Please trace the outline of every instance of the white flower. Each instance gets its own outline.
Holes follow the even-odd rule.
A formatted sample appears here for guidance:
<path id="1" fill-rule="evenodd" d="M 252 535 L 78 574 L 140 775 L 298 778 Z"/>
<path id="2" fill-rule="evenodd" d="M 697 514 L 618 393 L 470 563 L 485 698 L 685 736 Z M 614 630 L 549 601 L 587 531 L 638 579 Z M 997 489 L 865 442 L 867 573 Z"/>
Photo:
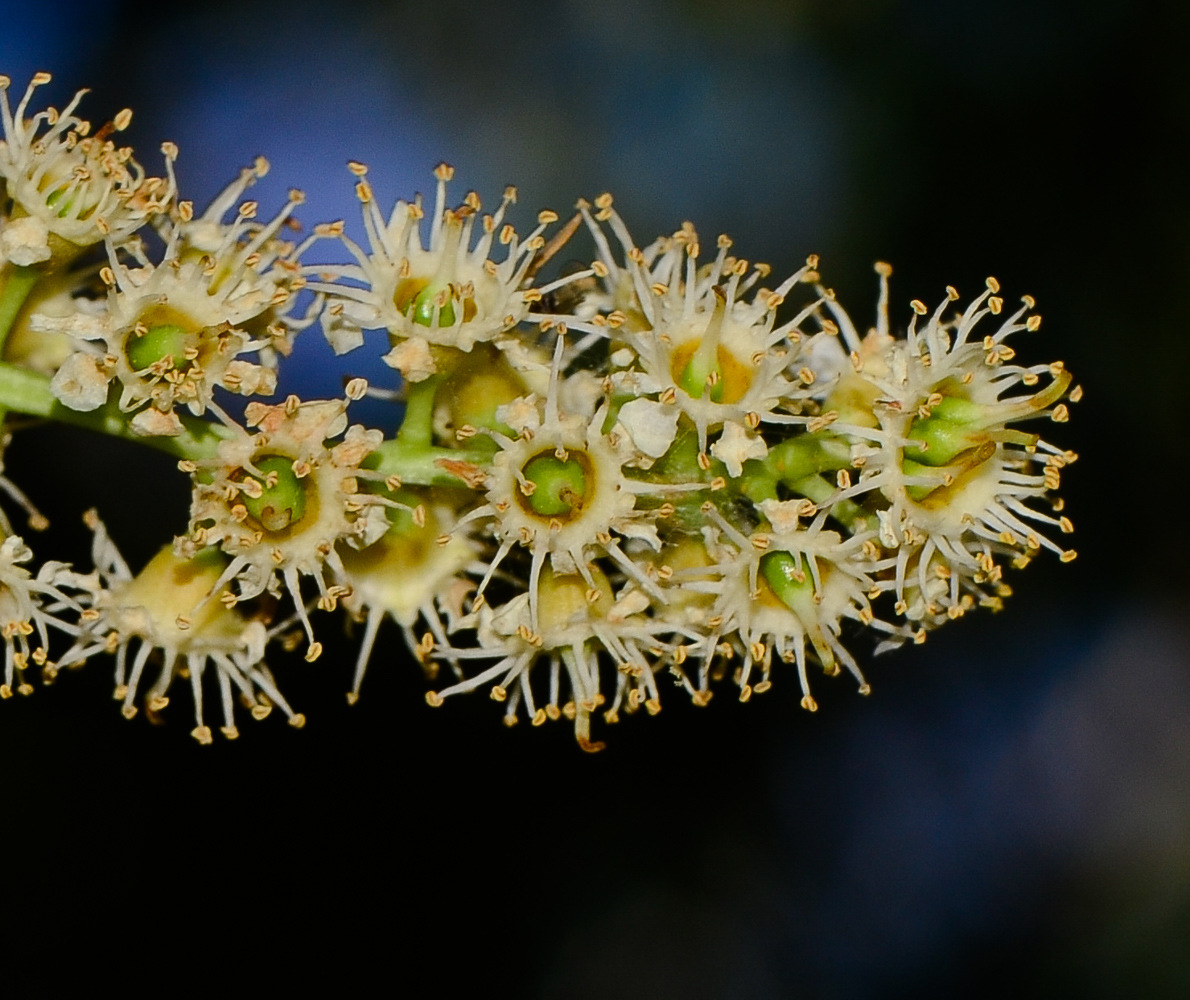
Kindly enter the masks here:
<path id="1" fill-rule="evenodd" d="M 1075 555 L 1036 530 L 1029 522 L 1054 526 L 1064 533 L 1073 530 L 1067 517 L 1051 517 L 1029 505 L 1057 487 L 1061 469 L 1077 457 L 1009 425 L 1018 421 L 1045 416 L 1060 422 L 1067 418 L 1066 405 L 1058 403 L 1070 387 L 1071 377 L 1060 363 L 1026 368 L 1011 364 L 1016 352 L 1004 342 L 1011 333 L 1039 328 L 1041 317 L 1025 315 L 1035 305 L 1030 297 L 993 332 L 979 338 L 973 331 L 984 317 L 1002 313 L 998 282 L 988 278 L 987 289 L 959 314 L 944 318 L 959 294 L 952 289 L 918 331 L 917 321 L 929 311 L 917 301 L 905 341 L 888 336 L 887 301 L 888 265 L 880 265 L 881 295 L 877 329 L 861 342 L 847 313 L 832 301 L 830 305 L 858 367 L 839 381 L 834 391 L 842 404 L 824 403 L 844 415 L 831 430 L 849 436 L 864 468 L 857 482 L 832 495 L 832 502 L 878 494 L 884 507 L 878 511 L 880 544 L 897 553 L 891 564 L 898 613 L 907 615 L 911 601 L 906 593 L 910 573 L 919 572 L 915 593 L 926 594 L 939 589 L 925 579 L 940 565 L 948 583 L 916 618 L 926 621 L 943 613 L 956 618 L 965 608 L 963 593 L 969 591 L 985 603 L 997 603 L 980 585 L 999 585 L 998 555 L 1022 567 L 1043 546 L 1071 561 Z M 1038 392 L 1005 396 L 1017 386 L 1033 387 L 1045 376 L 1050 383 Z M 858 409 L 852 405 L 857 400 L 871 401 Z"/>
<path id="2" fill-rule="evenodd" d="M 29 322 L 34 331 L 68 334 L 76 339 L 79 349 L 60 369 L 50 387 L 66 406 L 91 410 L 106 401 L 106 390 L 101 394 L 97 380 L 117 379 L 121 386 L 119 405 L 123 411 L 141 411 L 131 424 L 135 432 L 154 435 L 180 433 L 182 426 L 172 410 L 183 404 L 196 416 L 212 408 L 215 386 L 240 394 L 273 393 L 277 382 L 274 370 L 240 357 L 272 348 L 288 331 L 277 319 L 304 283 L 283 255 L 294 248 L 277 240 L 276 233 L 302 198 L 295 190 L 284 209 L 265 226 L 255 225 L 256 203 L 242 203 L 232 224 L 207 217 L 196 227 L 187 203 L 179 207 L 179 220 L 161 228 L 168 238 L 162 262 L 153 265 L 136 245 L 128 248 L 134 267 L 125 262 L 110 238 L 107 242 L 109 265 L 102 273 L 110 288 L 105 308 L 98 314 L 34 315 Z"/>
<path id="3" fill-rule="evenodd" d="M 425 215 L 420 196 L 412 202 L 398 201 L 387 221 L 383 218 L 362 165 L 352 163 L 368 241 L 367 251 L 346 236 L 341 238 L 357 261 L 352 265 L 312 267 L 306 270 L 320 280 L 309 286 L 328 295 L 329 305 L 323 316 L 324 331 L 338 354 L 362 344 L 361 329 L 385 328 L 395 341 L 415 336 L 433 344 L 470 352 L 477 343 L 491 341 L 526 318 L 532 305 L 550 291 L 590 274 L 589 270 L 534 289 L 532 276 L 542 262 L 546 245 L 544 232 L 558 217 L 551 211 L 539 212 L 538 225 L 523 241 L 503 219 L 508 206 L 515 201 L 516 189 L 508 188 L 495 215 L 480 215 L 481 202 L 473 191 L 456 210 L 446 208 L 446 186 L 454 170 L 444 163 L 436 169 L 437 191 L 428 244 L 422 244 L 421 222 Z M 500 263 L 491 259 L 492 245 L 497 240 L 508 249 Z M 472 244 L 477 221 L 481 232 Z"/>
<path id="4" fill-rule="evenodd" d="M 593 218 L 588 205 L 580 202 L 580 210 L 600 249 L 597 273 L 605 290 L 587 299 L 611 311 L 588 320 L 567 320 L 571 327 L 610 337 L 627 345 L 616 350 L 617 365 L 623 368 L 612 379 L 624 391 L 657 395 L 660 401 L 677 407 L 697 429 L 700 453 L 707 453 L 708 437 L 730 422 L 754 428 L 762 423 L 799 424 L 809 419 L 798 415 L 814 377 L 801 360 L 804 347 L 800 324 L 815 312 L 821 300 L 815 301 L 779 327 L 775 322 L 776 311 L 797 284 L 816 281 L 816 257 L 773 290 L 756 287 L 771 272 L 767 265 L 757 264 L 750 271 L 747 261 L 727 255 L 732 241 L 720 236 L 716 259 L 700 268 L 701 249 L 695 229 L 687 222 L 672 238 L 655 241 L 646 251 L 638 249 L 621 219 L 611 206 L 609 194 L 596 199 L 597 213 Z M 608 222 L 622 248 L 624 260 L 618 260 L 597 221 Z M 798 381 L 787 373 L 799 367 Z"/>
<path id="5" fill-rule="evenodd" d="M 545 401 L 526 400 L 542 408 L 536 424 L 526 419 L 516 440 L 491 431 L 498 446 L 487 481 L 486 503 L 467 514 L 459 524 L 489 519 L 500 546 L 478 591 L 481 596 L 497 568 L 516 546 L 527 546 L 532 557 L 528 581 L 530 618 L 537 614 L 537 581 L 547 559 L 558 574 L 578 573 L 594 588 L 587 564 L 599 555 L 609 556 L 622 570 L 653 595 L 661 594 L 655 582 L 646 577 L 625 553 L 613 532 L 625 538 L 644 538 L 656 548 L 660 544 L 651 522 L 656 514 L 636 507 L 636 497 L 646 495 L 659 498 L 705 488 L 702 484 L 678 484 L 637 480 L 625 474 L 625 466 L 639 457 L 626 438 L 602 431 L 609 410 L 606 401 L 591 418 L 561 413 L 557 400 L 563 344 L 560 337 L 556 345 L 550 387 Z"/>
<path id="6" fill-rule="evenodd" d="M 195 217 L 190 202 L 179 203 L 168 219 L 160 215 L 153 221 L 159 235 L 166 244 L 176 239 L 180 246 L 179 257 L 202 256 L 211 272 L 211 285 L 223 287 L 235 286 L 234 297 L 245 296 L 241 306 L 257 306 L 267 296 L 269 305 L 249 320 L 255 340 L 268 339 L 268 344 L 260 348 L 261 363 L 275 369 L 278 355 L 290 355 L 295 334 L 315 323 L 322 307 L 322 296 L 315 296 L 303 316 L 292 312 L 307 281 L 300 273 L 299 258 L 319 237 L 313 235 L 297 246 L 281 237 L 281 229 L 301 229 L 291 214 L 305 201 L 302 191 L 290 189 L 285 206 L 267 222 L 257 222 L 257 202 L 240 200 L 248 189 L 267 174 L 271 166 L 264 157 L 256 157 L 253 166 L 242 168 L 238 177 L 216 196 L 200 216 Z M 231 222 L 226 218 L 234 212 Z"/>
<path id="7" fill-rule="evenodd" d="M 417 497 L 397 495 L 409 503 L 417 503 L 412 514 L 396 512 L 385 534 L 360 549 L 349 543 L 339 547 L 342 570 L 336 581 L 346 590 L 341 601 L 350 613 L 365 619 L 365 629 L 348 702 L 356 702 L 379 627 L 385 616 L 391 617 L 401 628 L 411 651 L 436 674 L 436 664 L 426 658 L 435 642 L 446 647 L 448 638 L 438 609 L 444 609 L 451 624 L 461 616 L 462 597 L 474 589 L 474 583 L 462 575 L 467 571 L 480 574 L 484 567 L 477 559 L 479 544 L 464 534 L 447 533 L 457 517 L 447 506 L 426 507 Z M 427 636 L 416 638 L 412 626 L 422 619 L 430 630 Z"/>
<path id="8" fill-rule="evenodd" d="M 860 532 L 845 540 L 837 532 L 824 530 L 827 511 L 819 511 L 808 527 L 793 526 L 791 530 L 756 531 L 747 536 L 727 521 L 711 504 L 703 506 L 708 518 L 720 528 L 725 543 L 717 553 L 718 581 L 705 587 L 716 595 L 713 621 L 719 623 L 704 647 L 699 689 L 705 693 L 714 651 L 721 637 L 734 635 L 742 662 L 736 677 L 742 702 L 769 689 L 773 655 L 786 662 L 796 662 L 804 708 L 813 711 L 818 706 L 812 696 L 807 675 L 807 642 L 828 675 L 839 674 L 841 662 L 857 680 L 864 695 L 870 690 L 855 659 L 840 642 L 841 622 L 846 617 L 893 634 L 897 628 L 874 618 L 867 593 L 873 588 L 872 566 L 862 550 L 871 533 Z M 759 667 L 762 680 L 752 685 L 752 670 Z M 790 527 L 789 511 L 782 511 L 783 527 Z"/>
<path id="9" fill-rule="evenodd" d="M 531 611 L 529 594 L 519 594 L 499 609 L 483 606 L 471 618 L 480 642 L 477 648 L 442 647 L 436 653 L 456 659 L 494 659 L 498 662 L 472 677 L 440 691 L 427 692 L 427 703 L 439 707 L 445 698 L 492 683 L 491 698 L 506 703 L 505 724 L 515 724 L 520 705 L 535 726 L 564 715 L 574 721 L 576 741 L 587 752 L 602 750 L 605 744 L 591 740 L 590 717 L 607 700 L 601 689 L 600 651 L 617 664 L 615 700 L 605 713 L 606 722 L 616 722 L 621 704 L 634 711 L 643 704 L 651 715 L 661 709 L 654 669 L 649 657 L 651 651 L 670 652 L 674 647 L 662 641 L 659 634 L 672 630 L 665 622 L 637 613 L 648 607 L 632 598 L 614 601 L 609 579 L 597 568 L 589 568 L 585 574 L 559 573 L 547 567 L 536 582 L 538 611 Z M 532 669 L 536 663 L 549 663 L 546 705 L 538 705 L 531 681 Z M 561 705 L 563 670 L 572 698 Z"/>
<path id="10" fill-rule="evenodd" d="M 31 661 L 38 666 L 50 667 L 47 655 L 49 644 L 47 625 L 69 633 L 75 629 L 55 616 L 55 611 L 78 606 L 57 587 L 57 578 L 64 567 L 57 563 L 45 563 L 35 577 L 21 565 L 32 559 L 32 552 L 19 536 L 6 536 L 0 544 L 0 636 L 3 640 L 5 652 L 3 678 L 0 684 L 0 700 L 12 697 L 15 682 L 17 692 L 28 695 L 33 690 L 23 676 Z M 35 634 L 40 643 L 36 648 L 31 648 L 28 637 Z M 45 606 L 46 597 L 52 601 L 50 607 Z"/>
<path id="11" fill-rule="evenodd" d="M 319 588 L 321 607 L 331 611 L 345 592 L 341 586 L 328 586 L 323 567 L 328 565 L 337 577 L 344 574 L 336 543 L 373 534 L 367 508 L 378 505 L 409 511 L 409 505 L 360 490 L 360 481 L 383 481 L 383 475 L 359 468 L 362 461 L 381 444 L 381 432 L 347 425 L 345 401 L 301 401 L 293 395 L 276 407 L 252 402 L 245 411 L 246 423 L 259 429 L 254 435 L 243 431 L 219 445 L 215 459 L 181 464 L 195 476 L 189 535 L 176 543 L 178 554 L 188 558 L 208 545 L 217 545 L 231 558 L 228 566 L 195 607 L 195 613 L 216 596 L 230 606 L 264 592 L 279 593 L 282 578 L 310 642 L 307 659 L 313 661 L 321 652 L 321 644 L 315 642 L 300 589 L 300 575 L 312 576 Z M 348 384 L 348 397 L 357 400 L 367 388 L 362 379 Z M 239 593 L 221 592 L 234 579 Z M 344 439 L 335 445 L 328 442 L 346 431 Z"/>
<path id="12" fill-rule="evenodd" d="M 100 653 L 116 654 L 115 694 L 127 719 L 137 715 L 136 697 L 152 652 L 161 651 L 161 665 L 156 679 L 143 699 L 150 714 L 161 712 L 169 703 L 168 694 L 175 678 L 188 676 L 195 709 L 195 727 L 190 734 L 202 744 L 212 743 L 212 734 L 204 719 L 203 677 L 208 667 L 214 668 L 220 692 L 224 724 L 220 730 L 229 740 L 239 736 L 234 717 L 233 689 L 255 719 L 264 719 L 277 704 L 294 727 L 301 728 L 306 717 L 293 712 L 279 691 L 263 659 L 267 636 L 264 626 L 220 602 L 205 603 L 199 613 L 190 615 L 183 629 L 178 623 L 221 577 L 227 562 L 217 550 L 207 549 L 192 558 L 180 557 L 166 546 L 138 574 L 133 575 L 93 510 L 86 517 L 93 532 L 93 558 L 98 572 L 86 578 L 73 573 L 72 586 L 85 592 L 84 629 L 58 666 L 77 665 Z M 134 641 L 138 644 L 129 670 L 129 657 Z"/>
<path id="13" fill-rule="evenodd" d="M 0 122 L 4 128 L 0 148 L 0 175 L 7 183 L 7 192 L 24 215 L 37 221 L 22 224 L 3 253 L 16 263 L 46 261 L 53 237 L 82 248 L 109 237 L 120 243 L 148 220 L 166 209 L 176 193 L 172 162 L 178 153 L 172 144 L 164 144 L 166 178 L 147 177 L 127 148 L 119 148 L 107 137 L 128 127 L 133 113 L 126 109 L 91 136 L 90 124 L 74 114 L 86 91 L 79 91 L 63 111 L 50 109 L 25 117 L 35 89 L 51 80 L 48 73 L 36 73 L 16 109 L 10 108 L 7 92 L 11 80 L 0 75 Z"/>

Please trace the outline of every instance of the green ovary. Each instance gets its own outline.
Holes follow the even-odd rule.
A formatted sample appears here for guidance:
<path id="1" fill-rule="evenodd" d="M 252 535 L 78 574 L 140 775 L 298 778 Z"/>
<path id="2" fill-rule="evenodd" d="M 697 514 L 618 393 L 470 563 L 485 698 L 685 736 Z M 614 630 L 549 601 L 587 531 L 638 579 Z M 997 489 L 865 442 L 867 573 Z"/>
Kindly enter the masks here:
<path id="1" fill-rule="evenodd" d="M 702 399 L 707 390 L 707 379 L 713 372 L 719 377 L 709 392 L 709 398 L 713 403 L 729 404 L 736 403 L 745 396 L 750 386 L 751 376 L 747 368 L 743 365 L 721 344 L 716 346 L 713 351 L 699 349 L 702 345 L 700 340 L 692 340 L 677 349 L 674 353 L 671 364 L 671 373 L 676 385 L 694 399 Z"/>
<path id="2" fill-rule="evenodd" d="M 560 460 L 552 453 L 546 453 L 531 459 L 522 470 L 526 480 L 534 484 L 535 489 L 524 501 L 530 511 L 543 517 L 571 517 L 580 512 L 587 497 L 588 477 L 584 462 L 571 458 Z"/>
<path id="3" fill-rule="evenodd" d="M 201 350 L 203 327 L 189 316 L 165 303 L 158 303 L 140 313 L 134 328 L 128 335 L 125 342 L 125 354 L 133 371 L 143 371 L 167 357 L 173 358 L 173 368 L 187 370 L 192 362 L 185 357 L 186 351 L 194 346 Z"/>
<path id="4" fill-rule="evenodd" d="M 66 197 L 67 193 L 66 189 L 59 188 L 50 192 L 46 198 L 46 202 L 47 206 L 53 209 L 58 209 L 58 217 L 65 217 L 69 212 L 73 204 L 73 200 Z"/>
<path id="5" fill-rule="evenodd" d="M 240 499 L 248 513 L 268 531 L 279 532 L 302 520 L 306 513 L 307 497 L 307 486 L 305 481 L 297 477 L 292 468 L 292 460 L 283 456 L 269 456 L 258 460 L 254 464 L 266 477 L 271 473 L 276 473 L 276 483 L 271 487 L 257 476 L 249 477 L 260 483 L 263 491 L 259 497 L 250 497 L 245 491 Z"/>
<path id="6" fill-rule="evenodd" d="M 453 326 L 455 321 L 455 314 L 448 286 L 430 284 L 419 293 L 413 301 L 412 312 L 412 319 L 414 323 L 428 327 L 433 326 L 446 327 Z M 448 293 L 446 301 L 439 309 L 436 325 L 433 316 L 435 305 L 435 301 L 444 290 Z"/>
<path id="7" fill-rule="evenodd" d="M 127 344 L 127 355 L 129 363 L 134 371 L 143 371 L 167 356 L 173 357 L 176 366 L 183 358 L 187 345 L 188 333 L 184 328 L 175 324 L 167 324 L 151 325 L 143 335 L 137 336 L 134 332 L 129 338 Z"/>
<path id="8" fill-rule="evenodd" d="M 75 208 L 81 192 L 77 188 L 73 190 L 69 187 L 57 187 L 48 194 L 45 199 L 47 207 L 54 210 L 58 218 L 67 218 Z M 79 219 L 87 219 L 94 210 L 94 205 L 88 205 L 84 204 L 83 209 L 79 214 Z"/>
<path id="9" fill-rule="evenodd" d="M 923 443 L 926 447 L 906 446 L 905 454 L 917 463 L 934 467 L 951 465 L 960 454 L 979 444 L 982 437 L 977 428 L 986 408 L 959 397 L 944 397 L 940 403 L 933 407 L 929 417 L 915 419 L 906 437 Z"/>
<path id="10" fill-rule="evenodd" d="M 787 607 L 795 611 L 811 598 L 813 593 L 813 582 L 806 557 L 801 560 L 800 569 L 796 558 L 789 552 L 780 551 L 768 553 L 760 559 L 760 572 L 776 597 Z"/>
<path id="11" fill-rule="evenodd" d="M 935 469 L 944 468 L 954 481 L 949 485 L 913 485 L 905 487 L 908 496 L 917 503 L 936 505 L 945 501 L 952 491 L 972 473 L 996 454 L 996 443 L 986 429 L 988 408 L 959 397 L 944 397 L 941 402 L 932 407 L 929 417 L 915 419 L 906 436 L 924 446 L 908 445 L 903 449 L 902 470 L 908 476 L 930 475 Z"/>

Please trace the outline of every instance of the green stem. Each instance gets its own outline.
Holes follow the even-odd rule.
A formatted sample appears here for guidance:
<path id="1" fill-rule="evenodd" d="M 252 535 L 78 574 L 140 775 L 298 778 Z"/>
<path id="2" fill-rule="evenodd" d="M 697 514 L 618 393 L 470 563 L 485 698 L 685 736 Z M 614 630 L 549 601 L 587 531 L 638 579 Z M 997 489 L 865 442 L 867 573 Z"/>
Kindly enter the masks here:
<path id="1" fill-rule="evenodd" d="M 129 426 L 129 415 L 121 411 L 115 398 L 94 411 L 76 411 L 60 403 L 50 390 L 50 380 L 45 376 L 0 361 L 0 407 L 29 416 L 49 419 L 155 448 L 183 459 L 201 460 L 213 457 L 220 442 L 233 437 L 234 431 L 220 424 L 184 415 L 180 416 L 184 431 L 177 436 L 143 436 L 135 434 Z M 412 446 L 398 436 L 397 440 L 385 441 L 368 464 L 411 485 L 461 486 L 462 480 L 438 463 L 443 460 L 483 467 L 491 460 L 485 452 Z"/>
<path id="2" fill-rule="evenodd" d="M 4 345 L 26 299 L 42 275 L 39 269 L 6 264 L 0 266 L 0 356 L 2 356 Z M 6 407 L 0 402 L 0 424 L 8 413 Z"/>
<path id="3" fill-rule="evenodd" d="M 426 447 L 410 447 L 398 433 L 398 439 L 385 441 L 369 458 L 365 464 L 388 475 L 396 475 L 405 485 L 444 486 L 461 487 L 464 481 L 439 463 L 461 463 L 485 469 L 492 459 L 489 453 L 481 451 Z"/>
<path id="4" fill-rule="evenodd" d="M 411 485 L 459 487 L 465 480 L 450 471 L 441 463 L 461 463 L 482 468 L 491 461 L 490 449 L 468 450 L 433 447 L 433 421 L 437 392 L 445 380 L 445 375 L 435 375 L 421 381 L 406 383 L 405 411 L 395 439 L 383 442 L 366 464 L 389 475 L 396 475 L 404 483 Z"/>
<path id="5" fill-rule="evenodd" d="M 0 351 L 24 303 L 30 292 L 43 275 L 38 268 L 17 266 L 9 264 L 0 267 Z"/>
<path id="6" fill-rule="evenodd" d="M 875 530 L 878 526 L 878 519 L 866 512 L 852 500 L 841 500 L 834 504 L 831 511 L 832 517 L 854 534 L 862 530 Z M 816 504 L 823 504 L 835 491 L 835 486 L 819 474 L 813 474 L 791 484 L 791 488 L 796 492 L 806 497 Z"/>
<path id="7" fill-rule="evenodd" d="M 817 434 L 803 434 L 788 439 L 772 447 L 768 455 L 761 463 L 773 477 L 786 484 L 790 485 L 811 475 L 850 467 L 850 449 L 846 442 L 834 437 Z"/>
<path id="8" fill-rule="evenodd" d="M 780 480 L 767 462 L 759 460 L 750 460 L 744 463 L 742 474 L 737 481 L 740 491 L 754 503 L 779 499 L 778 487 Z"/>
<path id="9" fill-rule="evenodd" d="M 434 404 L 437 391 L 444 378 L 441 374 L 416 382 L 407 382 L 405 410 L 401 425 L 397 434 L 397 440 L 404 446 L 411 450 L 428 448 L 432 445 Z"/>
<path id="10" fill-rule="evenodd" d="M 6 363 L 0 363 L 0 408 L 30 416 L 43 418 L 88 429 L 114 437 L 138 442 L 184 459 L 200 460 L 212 457 L 220 441 L 230 438 L 233 432 L 221 425 L 182 414 L 183 433 L 175 436 L 145 436 L 134 434 L 129 425 L 129 415 L 119 409 L 118 402 L 114 398 L 95 410 L 83 412 L 65 406 L 50 392 L 50 378 Z"/>
<path id="11" fill-rule="evenodd" d="M 849 467 L 849 449 L 845 442 L 819 435 L 802 434 L 791 438 L 772 447 L 763 460 L 751 460 L 745 463 L 742 476 L 738 480 L 740 490 L 754 502 L 779 498 L 778 487 L 783 485 L 817 502 L 817 498 L 800 490 L 798 485 L 815 477 L 820 473 Z"/>
<path id="12" fill-rule="evenodd" d="M 817 504 L 826 501 L 836 489 L 822 474 L 850 467 L 850 455 L 847 443 L 833 436 L 807 434 L 793 437 L 771 448 L 766 459 L 745 462 L 743 474 L 738 481 L 741 491 L 754 502 L 779 498 L 778 486 L 783 486 Z M 832 516 L 852 532 L 869 527 L 868 516 L 859 505 L 848 499 L 835 504 Z"/>

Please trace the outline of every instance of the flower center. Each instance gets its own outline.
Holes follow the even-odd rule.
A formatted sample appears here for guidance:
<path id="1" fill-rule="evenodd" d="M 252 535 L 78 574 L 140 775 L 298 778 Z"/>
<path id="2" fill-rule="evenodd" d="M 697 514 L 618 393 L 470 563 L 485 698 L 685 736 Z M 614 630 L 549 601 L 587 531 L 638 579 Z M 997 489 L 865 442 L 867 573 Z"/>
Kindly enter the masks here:
<path id="1" fill-rule="evenodd" d="M 75 163 L 68 170 L 56 165 L 47 170 L 38 183 L 38 189 L 44 196 L 46 206 L 55 212 L 58 218 L 64 219 L 73 215 L 81 220 L 88 220 L 99 205 L 105 185 L 102 175 L 97 184 L 91 179 L 94 171 L 100 169 L 93 163 Z"/>
<path id="2" fill-rule="evenodd" d="M 968 475 L 995 455 L 996 447 L 984 427 L 987 408 L 960 397 L 946 396 L 931 408 L 928 416 L 915 418 L 906 437 L 922 444 L 907 445 L 903 450 L 902 469 L 908 475 L 919 475 L 945 466 L 957 483 L 967 479 Z M 954 486 L 910 485 L 905 489 L 912 500 L 931 506 L 946 500 Z"/>
<path id="3" fill-rule="evenodd" d="M 393 298 L 394 304 L 401 313 L 409 317 L 414 323 L 428 327 L 452 327 L 456 321 L 456 287 L 452 283 L 409 278 L 399 283 Z M 470 322 L 477 315 L 477 307 L 473 295 L 463 295 L 461 299 L 463 322 Z"/>
<path id="4" fill-rule="evenodd" d="M 59 218 L 64 218 L 69 215 L 75 203 L 75 198 L 68 188 L 62 187 L 50 191 L 45 200 L 48 207 L 55 210 Z"/>
<path id="5" fill-rule="evenodd" d="M 693 339 L 679 346 L 672 356 L 671 375 L 676 385 L 694 399 L 702 399 L 709 388 L 709 398 L 713 403 L 731 404 L 736 403 L 746 395 L 751 383 L 751 375 L 749 369 L 738 361 L 723 344 L 714 345 L 714 351 L 702 350 L 702 340 Z"/>
<path id="6" fill-rule="evenodd" d="M 806 558 L 801 559 L 800 567 L 798 561 L 791 553 L 785 551 L 769 552 L 761 558 L 759 566 L 761 575 L 774 596 L 786 607 L 795 611 L 800 607 L 804 607 L 807 600 L 812 599 L 813 589 L 813 581 Z"/>
<path id="7" fill-rule="evenodd" d="M 985 408 L 959 397 L 945 396 L 938 404 L 930 408 L 930 416 L 915 418 L 906 437 L 922 442 L 924 446 L 910 445 L 905 447 L 905 454 L 917 463 L 934 467 L 949 465 L 962 453 L 979 444 L 982 435 L 977 435 L 978 424 L 985 415 Z"/>
<path id="8" fill-rule="evenodd" d="M 543 517 L 570 521 L 581 515 L 593 492 L 594 476 L 590 461 L 583 452 L 572 453 L 565 459 L 560 459 L 553 450 L 538 455 L 528 461 L 522 471 L 525 480 L 533 486 L 531 491 L 527 496 L 522 489 L 519 493 L 522 506 L 527 512 Z"/>
<path id="9" fill-rule="evenodd" d="M 275 533 L 281 532 L 302 520 L 307 513 L 309 485 L 306 478 L 298 478 L 292 469 L 292 460 L 286 456 L 270 455 L 256 460 L 254 464 L 264 475 L 264 480 L 255 475 L 246 475 L 242 481 L 251 481 L 259 484 L 260 492 L 254 497 L 246 490 L 242 490 L 240 500 L 248 512 L 265 530 Z"/>
<path id="10" fill-rule="evenodd" d="M 137 328 L 127 338 L 125 350 L 128 361 L 134 371 L 143 371 L 167 358 L 171 359 L 171 367 L 183 370 L 191 368 L 192 360 L 185 357 L 186 351 L 194 345 L 200 331 L 186 316 L 166 306 L 155 306 L 144 312 L 137 323 Z"/>

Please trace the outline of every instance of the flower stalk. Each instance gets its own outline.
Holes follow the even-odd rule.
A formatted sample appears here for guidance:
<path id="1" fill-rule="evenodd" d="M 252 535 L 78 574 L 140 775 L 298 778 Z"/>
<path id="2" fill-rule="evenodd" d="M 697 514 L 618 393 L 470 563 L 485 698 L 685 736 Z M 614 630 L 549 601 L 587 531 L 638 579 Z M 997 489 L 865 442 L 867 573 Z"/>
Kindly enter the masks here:
<path id="1" fill-rule="evenodd" d="M 674 686 L 702 708 L 729 683 L 744 702 L 788 681 L 813 712 L 812 674 L 851 675 L 862 695 L 872 691 L 854 639 L 874 635 L 876 652 L 912 642 L 980 607 L 997 610 L 1011 591 L 1003 576 L 1048 550 L 1066 563 L 1076 556 L 1059 541 L 1074 528 L 1055 492 L 1075 454 L 1047 442 L 1034 422 L 1065 423 L 1082 393 L 1062 363 L 1021 365 L 1008 338 L 1041 325 L 1030 296 L 1009 308 L 994 278 L 966 305 L 953 287 L 933 310 L 914 299 L 902 328 L 889 317 L 891 267 L 880 263 L 876 323 L 865 336 L 823 282 L 816 254 L 783 277 L 738 255 L 726 234 L 705 243 L 692 223 L 640 246 L 606 194 L 578 202 L 568 222 L 546 208 L 523 234 L 512 224 L 518 192 L 510 186 L 487 212 L 477 192 L 452 195 L 453 167 L 438 165 L 431 199 L 416 196 L 385 210 L 363 164 L 347 164 L 360 206 L 359 240 L 339 221 L 301 231 L 296 190 L 269 216 L 247 192 L 270 166 L 258 158 L 201 211 L 177 196 L 173 145 L 165 143 L 165 177 L 151 178 L 114 139 L 130 122 L 129 110 L 95 130 L 79 116 L 80 94 L 63 110 L 31 111 L 47 74 L 37 74 L 15 107 L 0 84 L 0 421 L 14 414 L 74 426 L 169 453 L 191 484 L 191 506 L 174 539 L 138 572 L 127 565 L 94 510 L 90 573 L 51 559 L 26 570 L 34 555 L 0 518 L 0 623 L 8 650 L 0 696 L 32 692 L 31 676 L 113 655 L 122 714 L 161 717 L 183 681 L 194 706 L 193 738 L 211 743 L 210 698 L 222 707 L 222 737 L 238 738 L 237 703 L 258 721 L 278 710 L 297 729 L 307 718 L 287 703 L 270 664 L 303 642 L 307 662 L 320 658 L 328 616 L 343 610 L 364 629 L 347 696 L 355 704 L 386 620 L 396 624 L 430 684 L 429 706 L 481 688 L 504 707 L 504 724 L 568 721 L 583 751 L 603 749 L 598 729 L 640 712 L 658 715 Z M 283 394 L 288 356 L 316 324 L 337 355 L 365 349 L 365 331 L 383 332 L 389 386 L 348 379 L 342 399 L 310 400 Z M 382 430 L 352 422 L 352 405 L 367 393 L 398 403 Z M 0 474 L 0 488 L 40 527 L 32 501 Z M 324 240 L 339 243 L 351 262 L 331 265 L 316 259 Z M 593 257 L 556 268 L 560 251 Z"/>
<path id="2" fill-rule="evenodd" d="M 23 267 L 8 263 L 0 263 L 0 353 L 11 329 L 24 303 L 42 275 L 41 271 L 35 267 Z"/>

